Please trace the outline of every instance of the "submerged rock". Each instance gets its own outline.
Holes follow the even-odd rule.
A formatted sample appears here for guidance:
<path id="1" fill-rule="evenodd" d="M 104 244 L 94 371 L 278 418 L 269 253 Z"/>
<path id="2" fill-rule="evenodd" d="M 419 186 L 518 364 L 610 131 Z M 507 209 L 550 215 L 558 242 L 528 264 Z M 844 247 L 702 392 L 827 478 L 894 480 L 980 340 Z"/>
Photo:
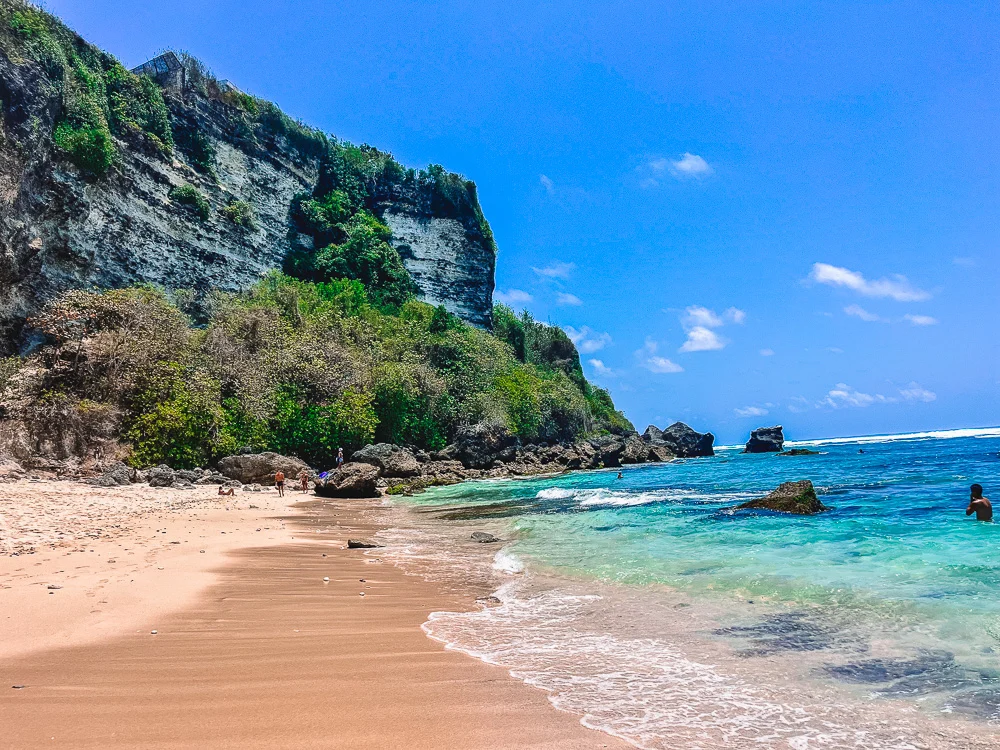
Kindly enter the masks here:
<path id="1" fill-rule="evenodd" d="M 820 502 L 810 479 L 800 481 L 782 483 L 776 490 L 766 496 L 738 505 L 735 509 L 764 509 L 777 512 L 801 515 L 810 515 L 825 511 L 830 509 Z"/>
<path id="2" fill-rule="evenodd" d="M 274 485 L 274 475 L 279 470 L 284 473 L 288 482 L 293 481 L 301 471 L 305 470 L 311 474 L 312 470 L 306 463 L 296 458 L 284 456 L 271 452 L 265 452 L 256 454 L 243 454 L 231 456 L 221 459 L 218 463 L 218 471 L 228 478 L 238 480 L 245 484 L 259 484 L 269 486 Z"/>
<path id="3" fill-rule="evenodd" d="M 325 478 L 317 481 L 315 485 L 315 493 L 322 497 L 361 498 L 368 497 L 378 497 L 377 481 L 380 475 L 377 468 L 368 464 L 351 462 L 343 465 L 338 469 L 329 473 Z"/>
<path id="4" fill-rule="evenodd" d="M 744 453 L 757 453 L 780 452 L 783 447 L 784 439 L 782 426 L 778 425 L 773 427 L 763 427 L 752 431 L 750 438 L 745 447 Z"/>
<path id="5" fill-rule="evenodd" d="M 379 443 L 366 446 L 352 454 L 351 461 L 375 466 L 383 477 L 409 477 L 419 475 L 421 471 L 421 467 L 414 454 L 407 449 L 389 443 Z"/>
<path id="6" fill-rule="evenodd" d="M 777 455 L 786 456 L 820 455 L 819 451 L 814 451 L 809 449 L 801 448 L 796 448 L 781 452 Z"/>

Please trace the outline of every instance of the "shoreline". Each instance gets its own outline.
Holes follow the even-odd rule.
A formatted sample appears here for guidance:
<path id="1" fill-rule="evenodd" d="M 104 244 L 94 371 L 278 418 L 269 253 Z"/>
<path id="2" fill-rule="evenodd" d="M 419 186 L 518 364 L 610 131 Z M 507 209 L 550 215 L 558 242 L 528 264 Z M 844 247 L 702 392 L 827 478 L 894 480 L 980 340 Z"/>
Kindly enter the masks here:
<path id="1" fill-rule="evenodd" d="M 434 583 L 410 574 L 366 551 L 346 548 L 347 537 L 369 538 L 385 527 L 387 510 L 372 500 L 294 502 L 299 498 L 289 492 L 281 517 L 272 503 L 254 510 L 272 521 L 260 521 L 244 536 L 230 535 L 210 552 L 200 539 L 188 568 L 181 566 L 185 544 L 169 545 L 185 526 L 169 527 L 154 512 L 117 539 L 100 540 L 73 555 L 96 557 L 106 548 L 147 536 L 156 551 L 139 583 L 159 591 L 166 573 L 184 575 L 188 596 L 166 602 L 172 609 L 128 608 L 108 598 L 108 616 L 117 626 L 89 630 L 85 638 L 67 639 L 58 631 L 47 634 L 32 648 L 0 652 L 0 679 L 8 683 L 0 693 L 0 722 L 5 728 L 0 747 L 231 747 L 264 746 L 278 748 L 371 746 L 429 748 L 533 747 L 546 748 L 628 748 L 626 742 L 583 726 L 580 716 L 555 709 L 545 693 L 514 678 L 503 669 L 447 649 L 420 629 L 430 612 L 475 609 L 477 596 L 490 593 Z M 42 582 L 19 581 L 17 588 L 60 603 L 75 579 L 49 595 L 35 590 Z M 67 549 L 57 547 L 55 556 L 21 555 L 3 561 L 60 562 Z M 207 522 L 247 525 L 240 510 L 215 510 L 222 518 Z M 263 498 L 277 501 L 277 494 L 264 492 L 238 502 L 263 506 Z M 206 520 L 181 510 L 185 524 L 204 524 Z M 262 538 L 264 526 L 271 525 L 272 538 Z M 13 588 L 3 588 L 0 593 L 8 601 Z"/>

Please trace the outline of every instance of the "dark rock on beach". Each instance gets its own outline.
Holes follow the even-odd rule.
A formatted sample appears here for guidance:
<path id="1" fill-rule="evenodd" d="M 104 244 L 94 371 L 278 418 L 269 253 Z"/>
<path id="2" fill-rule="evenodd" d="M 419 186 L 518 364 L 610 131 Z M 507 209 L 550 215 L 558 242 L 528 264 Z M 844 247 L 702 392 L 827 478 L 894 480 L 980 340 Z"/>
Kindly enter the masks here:
<path id="1" fill-rule="evenodd" d="M 771 427 L 763 427 L 752 431 L 750 438 L 745 447 L 744 453 L 759 453 L 778 452 L 782 451 L 784 440 L 782 425 Z"/>
<path id="2" fill-rule="evenodd" d="M 648 426 L 642 438 L 649 445 L 668 448 L 676 457 L 697 457 L 714 456 L 714 435 L 710 433 L 699 433 L 683 422 L 677 422 L 662 431 L 653 425 Z"/>
<path id="3" fill-rule="evenodd" d="M 364 463 L 374 466 L 379 469 L 380 475 L 384 477 L 410 477 L 419 475 L 421 471 L 421 466 L 412 452 L 405 448 L 386 443 L 369 445 L 353 453 L 351 457 L 351 462 Z"/>
<path id="4" fill-rule="evenodd" d="M 472 532 L 471 539 L 474 541 L 480 543 L 496 543 L 501 541 L 499 538 L 489 533 L 480 531 Z"/>
<path id="5" fill-rule="evenodd" d="M 764 509 L 784 513 L 800 515 L 810 515 L 825 511 L 830 509 L 820 502 L 811 481 L 807 480 L 783 483 L 775 490 L 766 496 L 738 505 L 735 509 Z"/>
<path id="6" fill-rule="evenodd" d="M 336 470 L 331 472 L 323 479 L 317 481 L 315 485 L 315 493 L 322 497 L 360 498 L 380 496 L 376 483 L 379 477 L 378 469 L 368 464 L 362 463 L 346 463 Z"/>
<path id="7" fill-rule="evenodd" d="M 301 471 L 305 470 L 311 474 L 312 470 L 306 463 L 296 458 L 284 456 L 271 452 L 266 452 L 257 454 L 243 454 L 231 456 L 221 459 L 218 463 L 218 471 L 228 478 L 238 480 L 245 484 L 259 484 L 273 487 L 275 473 L 280 470 L 284 473 L 288 481 L 294 480 Z"/>
<path id="8" fill-rule="evenodd" d="M 378 544 L 370 541 L 349 539 L 346 546 L 350 549 L 374 549 L 382 546 Z"/>
<path id="9" fill-rule="evenodd" d="M 160 465 L 146 470 L 147 481 L 150 487 L 169 487 L 175 482 L 175 471 L 166 465 Z"/>

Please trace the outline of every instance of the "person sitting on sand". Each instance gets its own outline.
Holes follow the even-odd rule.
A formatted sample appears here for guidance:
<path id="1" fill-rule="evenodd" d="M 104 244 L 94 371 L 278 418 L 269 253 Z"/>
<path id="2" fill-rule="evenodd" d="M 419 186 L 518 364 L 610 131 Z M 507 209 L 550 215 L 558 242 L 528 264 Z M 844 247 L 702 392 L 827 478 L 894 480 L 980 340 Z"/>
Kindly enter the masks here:
<path id="1" fill-rule="evenodd" d="M 278 491 L 279 497 L 284 497 L 284 486 L 285 476 L 283 472 L 279 469 L 275 475 L 275 485 Z"/>
<path id="2" fill-rule="evenodd" d="M 304 469 L 299 472 L 298 478 L 300 483 L 300 489 L 303 493 L 308 492 L 308 473 Z"/>
<path id="3" fill-rule="evenodd" d="M 970 492 L 971 495 L 970 502 L 966 510 L 966 515 L 969 516 L 975 513 L 978 521 L 992 521 L 993 517 L 992 505 L 988 499 L 983 496 L 983 488 L 979 483 L 971 485 Z"/>
<path id="4" fill-rule="evenodd" d="M 233 487 L 224 488 L 222 485 L 219 485 L 218 490 L 218 496 L 233 496 L 235 491 Z"/>

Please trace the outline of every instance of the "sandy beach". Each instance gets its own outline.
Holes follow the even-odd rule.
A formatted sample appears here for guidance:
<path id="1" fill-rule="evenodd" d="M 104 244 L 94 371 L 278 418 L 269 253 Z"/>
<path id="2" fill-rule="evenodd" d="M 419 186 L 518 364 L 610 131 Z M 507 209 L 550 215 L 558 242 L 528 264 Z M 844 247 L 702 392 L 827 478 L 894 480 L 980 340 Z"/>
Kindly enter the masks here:
<path id="1" fill-rule="evenodd" d="M 317 501 L 292 492 L 282 501 L 273 490 L 219 498 L 214 486 L 185 490 L 151 489 L 142 485 L 111 490 L 71 482 L 21 482 L 0 486 L 0 512 L 5 555 L 0 562 L 0 747 L 143 748 L 348 747 L 405 748 L 614 748 L 626 743 L 583 727 L 578 717 L 552 708 L 545 693 L 514 680 L 503 670 L 446 650 L 420 629 L 431 611 L 471 609 L 486 591 L 456 590 L 405 574 L 372 552 L 346 548 L 347 538 L 369 538 L 386 523 L 378 501 Z"/>

